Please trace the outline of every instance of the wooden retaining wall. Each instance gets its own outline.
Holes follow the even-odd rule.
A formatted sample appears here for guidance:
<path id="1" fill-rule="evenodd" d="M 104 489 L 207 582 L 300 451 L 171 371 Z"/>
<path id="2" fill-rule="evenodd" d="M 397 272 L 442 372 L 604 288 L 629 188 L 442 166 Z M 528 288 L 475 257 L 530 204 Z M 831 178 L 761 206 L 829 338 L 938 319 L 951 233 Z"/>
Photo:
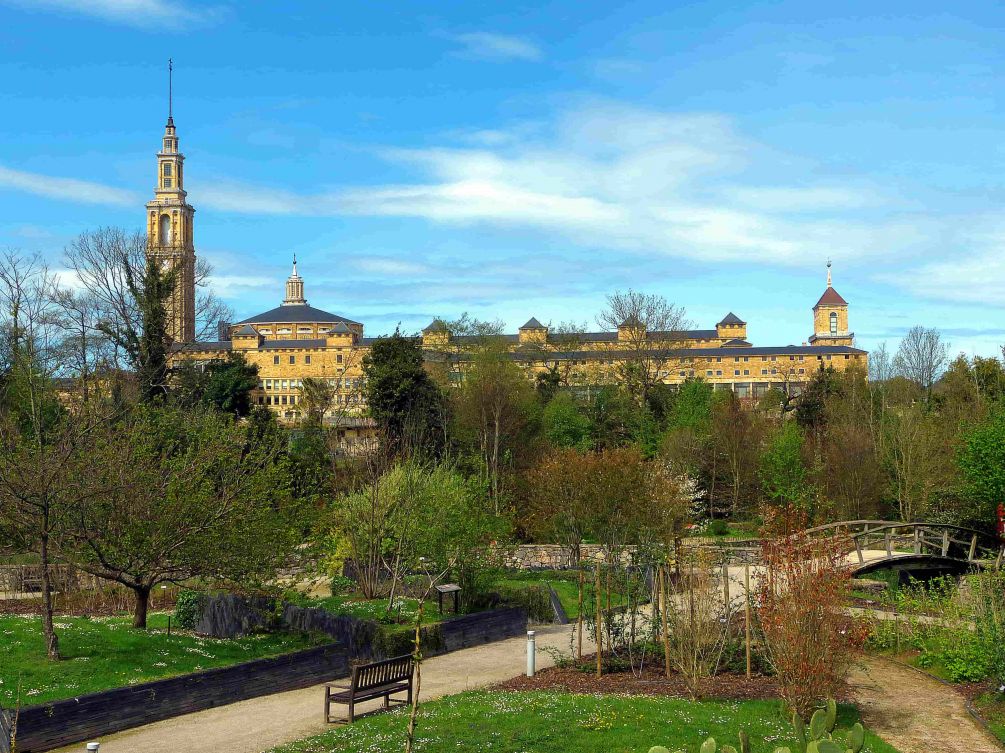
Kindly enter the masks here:
<path id="1" fill-rule="evenodd" d="M 82 741 L 98 739 L 109 734 L 177 716 L 260 696 L 309 687 L 348 675 L 353 655 L 340 644 L 333 643 L 280 656 L 85 695 L 75 698 L 22 708 L 18 719 L 17 744 L 19 753 L 38 753 Z M 459 616 L 438 625 L 442 645 L 429 653 L 438 654 L 522 635 L 527 626 L 527 612 L 519 607 Z"/>

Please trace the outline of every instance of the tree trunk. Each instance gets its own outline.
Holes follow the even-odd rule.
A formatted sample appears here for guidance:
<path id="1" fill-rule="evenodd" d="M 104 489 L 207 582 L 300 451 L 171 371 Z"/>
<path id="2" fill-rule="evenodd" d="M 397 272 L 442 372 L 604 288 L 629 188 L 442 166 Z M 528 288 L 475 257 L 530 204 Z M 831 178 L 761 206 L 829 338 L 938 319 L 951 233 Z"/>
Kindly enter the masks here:
<path id="1" fill-rule="evenodd" d="M 135 600 L 133 626 L 134 628 L 143 629 L 147 629 L 147 618 L 151 586 L 129 586 L 134 592 Z"/>
<path id="2" fill-rule="evenodd" d="M 43 632 L 46 644 L 47 657 L 52 660 L 59 660 L 61 657 L 59 652 L 58 637 L 55 632 L 53 621 L 53 612 L 52 585 L 49 555 L 49 540 L 48 533 L 43 532 L 40 538 L 40 549 L 43 607 L 42 612 Z M 44 523 L 46 528 L 48 520 L 46 516 Z"/>

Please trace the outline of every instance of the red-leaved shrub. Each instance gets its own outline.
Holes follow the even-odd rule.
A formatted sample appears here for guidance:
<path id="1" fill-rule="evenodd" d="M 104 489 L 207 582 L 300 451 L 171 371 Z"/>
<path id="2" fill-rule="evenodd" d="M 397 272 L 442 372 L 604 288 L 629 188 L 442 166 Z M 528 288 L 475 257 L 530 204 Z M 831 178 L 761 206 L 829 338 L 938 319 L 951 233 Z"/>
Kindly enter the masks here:
<path id="1" fill-rule="evenodd" d="M 759 581 L 756 597 L 756 608 L 769 660 L 776 674 L 782 696 L 792 709 L 805 717 L 819 700 L 840 696 L 855 654 L 865 640 L 865 631 L 842 612 L 849 595 L 850 570 L 843 566 L 851 545 L 846 536 L 811 536 L 797 531 L 801 527 L 792 523 L 792 513 L 783 513 L 789 520 L 770 520 L 768 529 L 785 530 L 784 534 L 764 537 L 762 545 L 764 571 Z"/>

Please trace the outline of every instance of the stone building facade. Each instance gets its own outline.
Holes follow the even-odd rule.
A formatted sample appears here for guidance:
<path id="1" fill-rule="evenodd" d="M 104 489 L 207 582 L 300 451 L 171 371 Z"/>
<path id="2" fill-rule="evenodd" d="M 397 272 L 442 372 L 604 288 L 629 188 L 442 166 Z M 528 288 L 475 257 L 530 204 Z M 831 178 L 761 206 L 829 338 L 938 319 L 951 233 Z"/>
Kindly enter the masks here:
<path id="1" fill-rule="evenodd" d="M 364 358 L 372 343 L 360 322 L 311 306 L 305 296 L 305 281 L 299 274 L 295 257 L 281 305 L 233 324 L 221 324 L 218 341 L 195 341 L 193 210 L 183 189 L 182 161 L 173 120 L 169 118 L 158 160 L 158 187 L 148 206 L 148 252 L 156 261 L 179 271 L 168 307 L 172 358 L 205 363 L 239 353 L 259 370 L 259 383 L 252 400 L 275 411 L 280 419 L 295 421 L 304 413 L 304 379 L 320 379 L 331 391 L 325 419 L 342 427 L 349 439 L 366 435 L 370 425 L 362 395 Z M 639 320 L 625 321 L 615 331 L 556 332 L 533 317 L 515 332 L 493 338 L 530 379 L 547 370 L 560 372 L 562 383 L 581 392 L 617 381 L 622 364 L 643 357 L 655 380 L 673 386 L 699 377 L 718 390 L 733 391 L 739 398 L 756 399 L 774 388 L 798 395 L 815 371 L 829 366 L 839 370 L 867 367 L 867 352 L 854 347 L 854 335 L 849 328 L 848 303 L 833 289 L 829 262 L 826 288 L 813 308 L 813 332 L 802 345 L 756 346 L 747 340 L 747 323 L 730 311 L 713 328 L 650 333 Z M 446 323 L 436 319 L 418 337 L 429 361 L 447 372 L 451 381 L 460 381 L 482 338 L 452 333 Z"/>

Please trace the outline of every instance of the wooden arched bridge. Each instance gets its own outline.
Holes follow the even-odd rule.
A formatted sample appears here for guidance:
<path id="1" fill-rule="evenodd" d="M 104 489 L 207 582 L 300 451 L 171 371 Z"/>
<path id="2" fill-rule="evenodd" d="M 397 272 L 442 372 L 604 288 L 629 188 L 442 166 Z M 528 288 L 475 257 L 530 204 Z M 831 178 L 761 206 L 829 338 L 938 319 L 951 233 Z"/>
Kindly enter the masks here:
<path id="1" fill-rule="evenodd" d="M 946 524 L 881 520 L 854 520 L 833 523 L 808 529 L 804 533 L 808 535 L 835 535 L 843 537 L 848 543 L 847 566 L 855 576 L 886 568 L 902 570 L 932 570 L 961 573 L 974 569 L 1000 567 L 1003 563 L 1003 544 L 996 536 L 978 530 Z M 737 563 L 759 564 L 760 551 L 756 541 L 748 541 L 736 546 L 725 546 L 729 549 L 728 560 Z"/>
<path id="2" fill-rule="evenodd" d="M 810 535 L 834 533 L 846 535 L 853 548 L 848 555 L 848 567 L 857 575 L 885 568 L 906 570 L 920 568 L 962 572 L 977 568 L 1002 566 L 1003 544 L 996 536 L 978 530 L 947 524 L 874 520 L 841 521 L 809 529 L 805 532 Z"/>

